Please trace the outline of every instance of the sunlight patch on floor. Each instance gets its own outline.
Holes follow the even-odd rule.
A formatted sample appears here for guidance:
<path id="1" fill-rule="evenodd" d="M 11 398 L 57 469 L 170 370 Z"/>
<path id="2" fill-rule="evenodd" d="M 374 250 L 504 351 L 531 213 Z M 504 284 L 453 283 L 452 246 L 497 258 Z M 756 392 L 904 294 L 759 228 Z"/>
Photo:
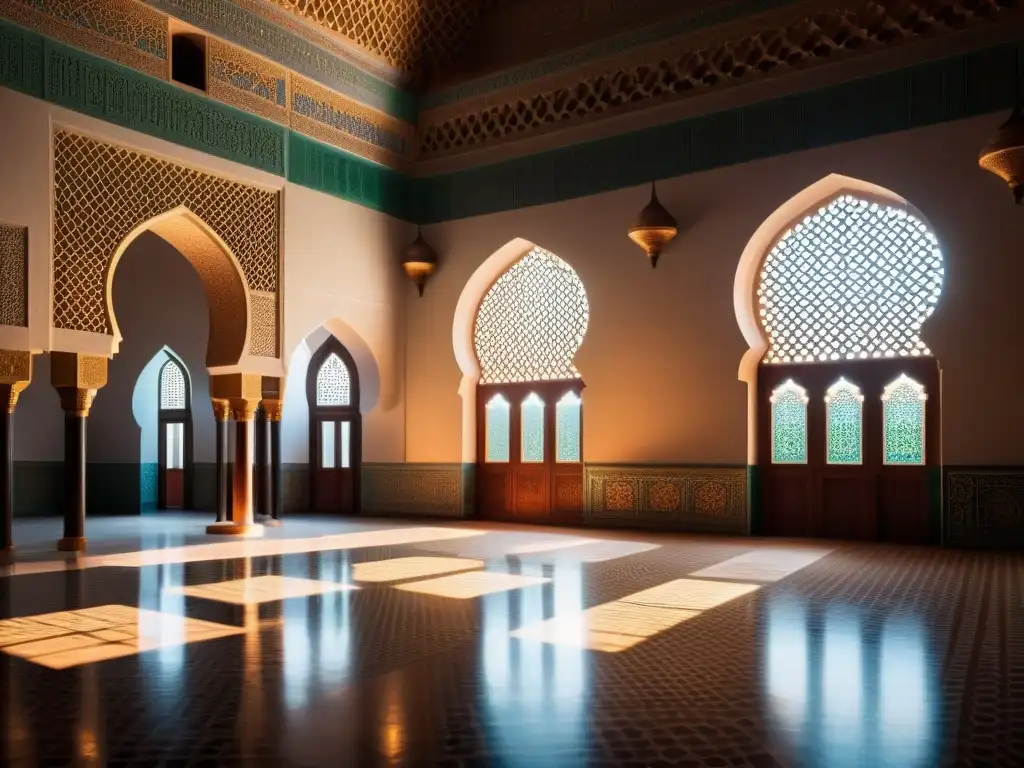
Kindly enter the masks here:
<path id="1" fill-rule="evenodd" d="M 84 610 L 60 612 L 0 621 L 0 651 L 52 669 L 63 669 L 136 654 L 140 652 L 245 633 L 245 629 L 161 612 L 120 605 L 108 605 Z"/>
<path id="2" fill-rule="evenodd" d="M 391 582 L 481 568 L 485 565 L 484 561 L 475 559 L 417 556 L 353 564 L 353 580 L 363 582 Z"/>
<path id="3" fill-rule="evenodd" d="M 280 601 L 291 598 L 302 597 L 353 590 L 358 588 L 351 585 L 334 582 L 270 575 L 208 584 L 173 587 L 166 589 L 166 592 L 240 605 L 249 605 Z"/>
<path id="4" fill-rule="evenodd" d="M 795 548 L 772 548 L 756 549 L 697 571 L 689 575 L 699 577 L 759 582 L 773 582 L 786 577 L 828 555 L 832 550 L 828 549 L 793 547 Z"/>
<path id="5" fill-rule="evenodd" d="M 706 611 L 759 589 L 759 585 L 684 579 L 678 579 L 584 611 L 529 624 L 510 633 L 512 637 L 558 645 L 566 645 L 604 652 L 624 651 Z"/>
<path id="6" fill-rule="evenodd" d="M 397 585 L 397 589 L 436 596 L 460 599 L 470 599 L 494 593 L 512 590 L 550 582 L 548 578 L 483 571 L 459 574 L 407 584 Z"/>

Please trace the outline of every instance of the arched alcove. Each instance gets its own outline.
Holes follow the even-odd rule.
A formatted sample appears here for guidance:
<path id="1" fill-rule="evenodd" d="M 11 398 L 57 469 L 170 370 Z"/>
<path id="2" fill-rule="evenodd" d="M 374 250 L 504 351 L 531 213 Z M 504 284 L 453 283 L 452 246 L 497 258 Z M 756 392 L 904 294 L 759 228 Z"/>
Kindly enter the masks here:
<path id="1" fill-rule="evenodd" d="M 921 392 L 938 393 L 939 368 L 921 334 L 938 301 L 944 278 L 943 257 L 935 233 L 923 215 L 896 193 L 863 181 L 833 174 L 799 193 L 769 216 L 750 240 L 739 262 L 734 287 L 735 317 L 750 347 L 740 362 L 739 378 L 748 383 L 748 462 L 757 468 L 752 526 L 754 532 L 913 542 L 937 541 L 941 526 L 937 516 L 938 496 L 932 478 L 942 463 L 937 434 L 928 432 L 940 423 L 939 398 L 900 401 L 900 408 L 888 408 L 891 381 L 914 381 Z M 889 413 L 900 414 L 901 453 L 883 447 L 883 434 L 891 433 Z M 888 460 L 889 455 L 917 455 L 908 442 L 913 434 L 919 434 L 921 462 Z M 922 420 L 916 433 L 907 420 L 918 401 Z"/>

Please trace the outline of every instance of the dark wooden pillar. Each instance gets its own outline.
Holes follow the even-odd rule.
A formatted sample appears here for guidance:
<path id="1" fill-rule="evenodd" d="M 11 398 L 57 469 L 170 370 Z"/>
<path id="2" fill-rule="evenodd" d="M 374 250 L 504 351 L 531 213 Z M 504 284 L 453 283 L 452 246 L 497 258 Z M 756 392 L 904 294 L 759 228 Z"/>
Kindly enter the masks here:
<path id="1" fill-rule="evenodd" d="M 0 350 L 0 559 L 13 552 L 14 478 L 14 414 L 20 393 L 30 384 L 32 372 L 32 353 L 20 351 Z"/>
<path id="2" fill-rule="evenodd" d="M 262 522 L 271 526 L 280 524 L 280 516 L 282 492 L 281 481 L 281 464 L 280 423 L 282 411 L 282 400 L 266 398 L 261 402 L 263 420 L 260 424 L 261 432 L 260 455 L 257 460 L 260 467 L 260 510 L 263 514 Z"/>
<path id="3" fill-rule="evenodd" d="M 228 445 L 230 405 L 227 400 L 215 399 L 212 401 L 215 420 L 216 472 L 215 502 L 216 516 L 216 522 L 223 523 L 229 519 L 229 489 L 228 466 Z"/>
<path id="4" fill-rule="evenodd" d="M 87 462 L 86 449 L 88 414 L 95 394 L 94 390 L 60 387 L 58 390 L 65 419 L 64 484 L 65 488 L 63 536 L 58 543 L 58 551 L 80 551 L 86 548 L 85 526 L 86 506 L 86 472 Z"/>

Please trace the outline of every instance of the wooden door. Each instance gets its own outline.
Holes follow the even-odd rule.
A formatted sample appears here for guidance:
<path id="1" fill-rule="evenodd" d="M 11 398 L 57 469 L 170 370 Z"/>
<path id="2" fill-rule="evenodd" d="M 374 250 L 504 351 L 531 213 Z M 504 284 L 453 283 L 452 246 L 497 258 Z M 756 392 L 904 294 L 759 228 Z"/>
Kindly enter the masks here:
<path id="1" fill-rule="evenodd" d="M 481 517 L 535 522 L 556 521 L 568 523 L 580 522 L 583 510 L 582 407 L 580 396 L 583 385 L 579 380 L 573 381 L 486 385 L 478 388 L 478 429 L 477 510 Z"/>
<path id="2" fill-rule="evenodd" d="M 354 441 L 358 439 L 358 420 L 348 416 L 317 416 L 313 500 L 314 511 L 348 514 L 356 513 L 356 464 L 354 460 Z"/>
<path id="3" fill-rule="evenodd" d="M 180 419 L 160 419 L 160 438 L 158 454 L 159 468 L 158 479 L 159 507 L 163 509 L 183 509 L 185 505 L 185 474 L 189 456 L 188 423 Z"/>
<path id="4" fill-rule="evenodd" d="M 931 480 L 940 466 L 939 424 L 940 412 L 939 369 L 934 358 L 915 358 L 760 366 L 758 377 L 758 454 L 762 480 L 761 501 L 762 533 L 778 536 L 805 536 L 860 540 L 882 540 L 910 543 L 938 542 L 939 522 L 933 511 L 937 507 L 939 490 Z M 919 431 L 914 434 L 912 425 L 914 407 L 923 410 Z M 919 455 L 910 447 L 916 439 L 923 448 Z M 924 392 L 925 400 L 914 400 L 918 386 Z"/>

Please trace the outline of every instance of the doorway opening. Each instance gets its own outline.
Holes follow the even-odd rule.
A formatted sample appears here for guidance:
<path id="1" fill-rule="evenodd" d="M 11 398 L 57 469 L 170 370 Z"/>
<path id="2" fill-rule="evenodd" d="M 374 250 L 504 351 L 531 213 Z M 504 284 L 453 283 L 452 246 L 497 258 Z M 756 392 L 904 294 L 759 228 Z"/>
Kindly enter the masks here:
<path id="1" fill-rule="evenodd" d="M 191 492 L 192 445 L 191 389 L 184 364 L 169 355 L 159 372 L 158 453 L 158 508 L 163 509 L 184 509 L 189 507 Z"/>

